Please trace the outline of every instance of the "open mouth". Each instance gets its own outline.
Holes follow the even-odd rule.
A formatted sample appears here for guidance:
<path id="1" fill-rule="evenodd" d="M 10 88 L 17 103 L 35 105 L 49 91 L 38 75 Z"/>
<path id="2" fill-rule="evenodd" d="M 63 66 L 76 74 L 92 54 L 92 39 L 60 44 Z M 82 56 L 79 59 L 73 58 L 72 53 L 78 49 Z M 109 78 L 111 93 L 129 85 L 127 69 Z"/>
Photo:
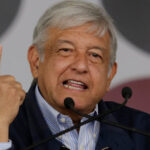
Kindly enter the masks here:
<path id="1" fill-rule="evenodd" d="M 66 80 L 63 82 L 63 86 L 70 89 L 80 90 L 84 90 L 88 88 L 88 86 L 84 83 L 80 81 L 72 80 Z"/>

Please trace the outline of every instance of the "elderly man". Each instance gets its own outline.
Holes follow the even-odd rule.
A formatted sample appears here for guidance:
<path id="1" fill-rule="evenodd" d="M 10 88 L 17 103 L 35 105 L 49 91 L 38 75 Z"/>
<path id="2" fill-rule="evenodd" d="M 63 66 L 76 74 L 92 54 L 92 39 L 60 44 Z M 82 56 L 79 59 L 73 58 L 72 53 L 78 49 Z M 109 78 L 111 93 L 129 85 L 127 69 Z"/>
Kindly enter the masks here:
<path id="1" fill-rule="evenodd" d="M 66 0 L 55 5 L 47 10 L 38 22 L 35 28 L 33 38 L 33 42 L 28 51 L 28 59 L 34 80 L 32 85 L 24 100 L 25 93 L 22 89 L 20 84 L 11 76 L 1 76 L 0 79 L 0 140 L 0 149 L 13 149 L 18 150 L 23 149 L 50 136 L 81 122 L 87 119 L 80 116 L 64 106 L 64 98 L 71 97 L 74 101 L 75 105 L 75 109 L 83 113 L 92 116 L 97 115 L 118 105 L 114 103 L 106 103 L 101 100 L 108 90 L 111 82 L 116 73 L 117 65 L 115 61 L 116 55 L 116 39 L 113 25 L 110 18 L 103 9 L 87 2 L 70 0 Z M 125 150 L 142 150 L 150 148 L 150 142 L 146 137 L 130 132 L 106 125 L 98 121 L 93 121 L 77 129 L 69 132 L 35 148 L 35 150 L 57 150 L 61 149 L 82 150 L 98 150 L 102 149 Z M 126 125 L 139 127 L 150 131 L 150 119 L 149 115 L 125 107 L 121 110 L 105 117 L 109 120 L 119 122 Z"/>

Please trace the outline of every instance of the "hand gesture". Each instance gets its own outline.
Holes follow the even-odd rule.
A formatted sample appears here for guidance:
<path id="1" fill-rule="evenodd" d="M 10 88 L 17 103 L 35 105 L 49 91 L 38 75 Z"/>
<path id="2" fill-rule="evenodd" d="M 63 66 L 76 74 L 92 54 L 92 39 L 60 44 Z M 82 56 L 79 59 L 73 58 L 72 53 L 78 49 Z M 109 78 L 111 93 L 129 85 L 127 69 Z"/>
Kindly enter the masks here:
<path id="1" fill-rule="evenodd" d="M 10 75 L 2 75 L 4 76 L 0 76 L 0 142 L 8 140 L 8 131 L 10 123 L 12 122 L 18 113 L 20 105 L 21 105 L 23 101 L 25 96 L 25 92 L 22 88 L 21 84 L 14 79 L 16 78 Z M 1 59 L 2 51 L 2 47 L 0 45 L 0 61 Z"/>

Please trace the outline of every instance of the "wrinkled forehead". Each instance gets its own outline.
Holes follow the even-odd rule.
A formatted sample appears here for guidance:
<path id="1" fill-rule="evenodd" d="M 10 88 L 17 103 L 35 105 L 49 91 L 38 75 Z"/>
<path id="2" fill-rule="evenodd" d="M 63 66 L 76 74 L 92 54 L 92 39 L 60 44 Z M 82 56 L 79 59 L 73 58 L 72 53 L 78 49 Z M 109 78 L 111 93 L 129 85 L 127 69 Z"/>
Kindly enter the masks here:
<path id="1" fill-rule="evenodd" d="M 100 47 L 108 51 L 110 50 L 110 37 L 109 32 L 104 32 L 104 35 L 99 36 L 98 34 L 97 36 L 97 30 L 94 30 L 92 24 L 85 24 L 83 25 L 74 27 L 63 29 L 61 29 L 57 27 L 53 27 L 49 28 L 48 32 L 47 33 L 49 36 L 46 43 L 45 48 L 48 49 L 54 50 L 56 45 L 56 47 L 61 44 L 71 43 L 71 45 L 76 45 L 75 47 L 80 45 L 80 48 L 87 47 Z"/>

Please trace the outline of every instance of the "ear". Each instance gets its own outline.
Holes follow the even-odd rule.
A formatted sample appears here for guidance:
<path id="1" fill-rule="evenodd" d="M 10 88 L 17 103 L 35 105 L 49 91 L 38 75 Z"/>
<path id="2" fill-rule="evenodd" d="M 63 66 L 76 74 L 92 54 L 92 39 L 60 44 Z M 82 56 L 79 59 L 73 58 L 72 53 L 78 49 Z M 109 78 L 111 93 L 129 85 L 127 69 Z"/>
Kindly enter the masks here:
<path id="1" fill-rule="evenodd" d="M 112 67 L 111 70 L 111 71 L 108 78 L 107 82 L 107 86 L 106 90 L 109 91 L 110 86 L 111 82 L 115 75 L 117 71 L 117 63 L 115 62 Z"/>
<path id="2" fill-rule="evenodd" d="M 36 78 L 38 77 L 38 71 L 40 62 L 40 58 L 39 53 L 37 49 L 34 45 L 33 45 L 29 47 L 28 54 L 28 61 L 30 65 L 30 67 L 32 74 L 33 77 Z"/>

